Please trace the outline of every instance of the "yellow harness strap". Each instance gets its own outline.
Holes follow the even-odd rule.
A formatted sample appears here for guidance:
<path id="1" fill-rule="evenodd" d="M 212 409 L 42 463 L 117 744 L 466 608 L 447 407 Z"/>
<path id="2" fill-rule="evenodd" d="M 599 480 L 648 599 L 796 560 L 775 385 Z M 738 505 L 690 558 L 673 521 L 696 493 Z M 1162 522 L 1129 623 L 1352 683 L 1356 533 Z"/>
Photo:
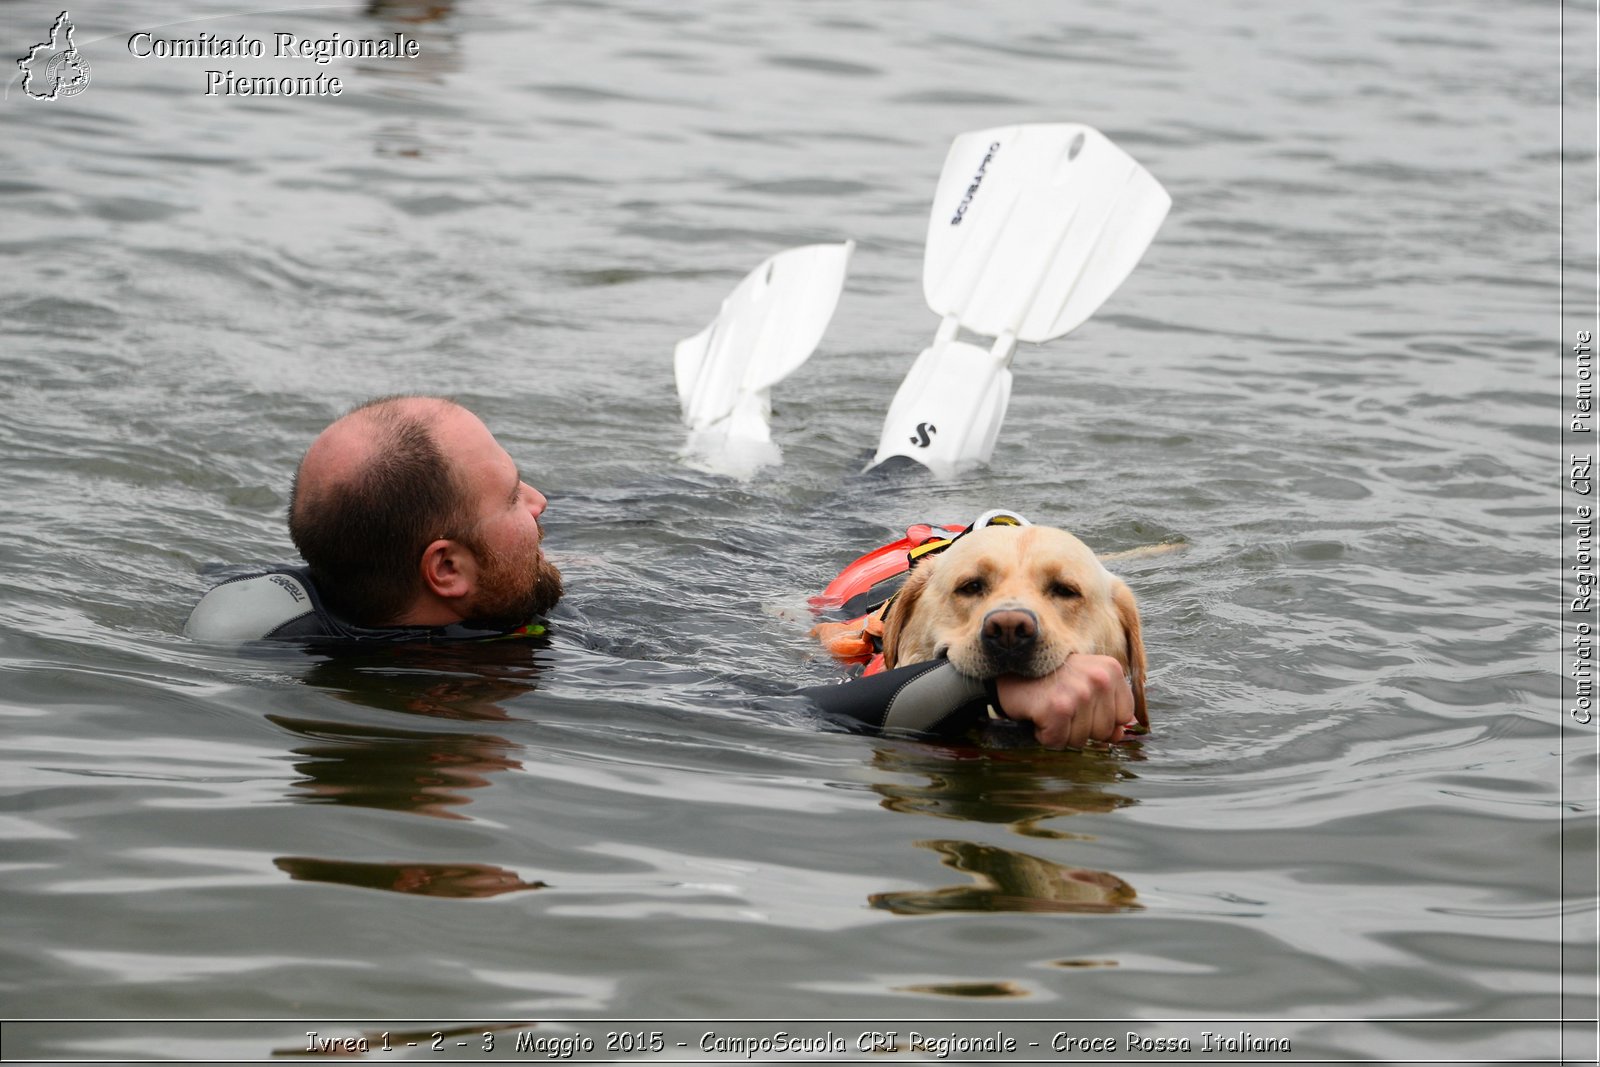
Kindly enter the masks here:
<path id="1" fill-rule="evenodd" d="M 952 537 L 932 539 L 910 550 L 908 556 L 910 565 L 914 566 L 924 557 L 944 550 L 961 537 L 977 529 L 990 526 L 1024 526 L 1031 525 L 1028 521 L 1009 512 L 997 510 L 985 513 L 960 533 Z"/>

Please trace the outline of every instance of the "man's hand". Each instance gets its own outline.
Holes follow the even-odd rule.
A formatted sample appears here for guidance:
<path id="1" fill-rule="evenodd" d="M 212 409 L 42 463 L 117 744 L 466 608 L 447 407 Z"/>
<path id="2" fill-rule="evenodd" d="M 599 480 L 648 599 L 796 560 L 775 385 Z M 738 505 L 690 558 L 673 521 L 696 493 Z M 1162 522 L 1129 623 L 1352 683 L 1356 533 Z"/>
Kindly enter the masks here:
<path id="1" fill-rule="evenodd" d="M 1124 725 L 1135 720 L 1133 695 L 1120 662 L 1111 656 L 1073 654 L 1053 673 L 1037 680 L 1005 675 L 994 680 L 1002 711 L 1010 719 L 1032 723 L 1039 743 L 1051 749 L 1078 748 L 1090 741 L 1115 742 L 1122 738 Z"/>

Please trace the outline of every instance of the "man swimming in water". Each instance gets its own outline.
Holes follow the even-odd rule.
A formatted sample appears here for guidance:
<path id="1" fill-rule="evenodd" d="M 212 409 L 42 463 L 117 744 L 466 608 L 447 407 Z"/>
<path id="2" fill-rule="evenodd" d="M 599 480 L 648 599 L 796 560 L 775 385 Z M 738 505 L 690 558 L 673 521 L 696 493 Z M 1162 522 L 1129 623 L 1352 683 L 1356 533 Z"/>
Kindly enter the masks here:
<path id="1" fill-rule="evenodd" d="M 296 472 L 289 507 L 289 534 L 307 564 L 227 581 L 205 594 L 185 630 L 203 641 L 322 637 L 389 640 L 486 637 L 541 630 L 537 623 L 563 595 L 561 575 L 542 549 L 545 497 L 524 480 L 517 465 L 475 413 L 445 398 L 387 397 L 364 404 L 334 422 L 313 441 Z M 1056 749 L 1121 738 L 1123 724 L 1132 720 L 1133 697 L 1119 662 L 1108 656 L 1074 655 L 1055 673 L 1042 679 L 1002 678 L 990 685 L 964 677 L 945 661 L 910 665 L 857 681 L 807 689 L 803 694 L 827 712 L 872 727 L 944 733 L 966 730 L 994 708 L 1006 718 L 1032 723 L 1039 743 Z"/>

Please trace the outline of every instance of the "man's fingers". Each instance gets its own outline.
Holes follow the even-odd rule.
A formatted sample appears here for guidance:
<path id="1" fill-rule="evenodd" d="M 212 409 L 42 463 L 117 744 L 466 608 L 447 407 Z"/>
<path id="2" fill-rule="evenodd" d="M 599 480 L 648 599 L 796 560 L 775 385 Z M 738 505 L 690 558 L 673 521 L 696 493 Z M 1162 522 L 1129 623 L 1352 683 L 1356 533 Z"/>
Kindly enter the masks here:
<path id="1" fill-rule="evenodd" d="M 1067 721 L 1066 745 L 1079 749 L 1093 742 L 1110 743 L 1122 734 L 1122 725 L 1132 714 L 1132 695 L 1118 664 L 1107 657 L 1098 657 L 1085 663 L 1076 694 L 1074 712 Z"/>
<path id="2" fill-rule="evenodd" d="M 1073 748 L 1083 748 L 1088 741 L 1102 739 L 1099 735 L 1107 732 L 1105 720 L 1109 717 L 1105 714 L 1106 708 L 1104 702 L 1081 708 L 1079 712 L 1072 717 L 1067 743 Z"/>
<path id="3" fill-rule="evenodd" d="M 1112 743 L 1124 734 L 1122 725 L 1133 717 L 1133 696 L 1120 662 L 1109 656 L 1075 655 L 1053 674 L 1039 679 L 1002 678 L 997 682 L 1001 703 L 1010 717 L 1033 723 L 1038 742 L 1048 748 L 1081 748 L 1092 742 Z"/>

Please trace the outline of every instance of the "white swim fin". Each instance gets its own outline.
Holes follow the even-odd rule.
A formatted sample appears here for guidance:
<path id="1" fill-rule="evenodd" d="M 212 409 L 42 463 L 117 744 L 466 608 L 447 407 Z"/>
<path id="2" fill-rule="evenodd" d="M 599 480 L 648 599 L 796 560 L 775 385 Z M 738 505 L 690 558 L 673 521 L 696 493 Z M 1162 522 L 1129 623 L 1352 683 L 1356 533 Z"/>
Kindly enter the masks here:
<path id="1" fill-rule="evenodd" d="M 1080 124 L 1012 125 L 960 135 L 951 146 L 934 198 L 924 260 L 924 295 L 930 307 L 944 318 L 932 345 L 920 354 L 891 403 L 871 467 L 897 455 L 915 459 L 943 477 L 988 462 L 1008 406 L 1012 383 L 1010 365 L 1017 341 L 1041 342 L 1065 335 L 1089 317 L 1131 272 L 1159 228 L 1171 204 L 1170 196 L 1146 170 L 1098 131 Z M 956 339 L 962 330 L 996 339 L 989 350 Z"/>
<path id="2" fill-rule="evenodd" d="M 716 319 L 700 333 L 677 343 L 673 362 L 684 422 L 691 431 L 687 452 L 713 468 L 744 476 L 765 463 L 778 462 L 777 447 L 770 442 L 770 388 L 801 366 L 815 350 L 838 304 L 854 242 L 794 248 L 770 257 L 748 274 L 724 301 Z"/>

